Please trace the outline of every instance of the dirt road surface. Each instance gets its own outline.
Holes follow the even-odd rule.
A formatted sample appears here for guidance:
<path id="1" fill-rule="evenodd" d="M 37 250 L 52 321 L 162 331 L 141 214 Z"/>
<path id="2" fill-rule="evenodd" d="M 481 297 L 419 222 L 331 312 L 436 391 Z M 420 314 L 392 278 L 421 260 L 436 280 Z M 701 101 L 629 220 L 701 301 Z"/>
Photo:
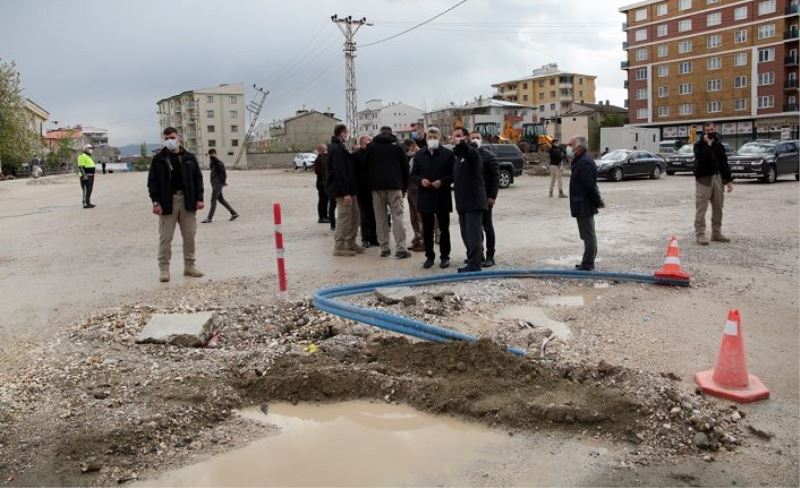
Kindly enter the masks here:
<path id="1" fill-rule="evenodd" d="M 753 436 L 732 453 L 710 464 L 699 455 L 661 465 L 655 458 L 633 470 L 600 470 L 580 483 L 631 485 L 715 485 L 726 484 L 797 485 L 800 426 L 800 364 L 798 294 L 800 287 L 800 234 L 798 182 L 786 180 L 772 185 L 741 183 L 725 200 L 725 232 L 734 242 L 701 247 L 693 243 L 694 179 L 678 176 L 599 185 L 608 206 L 598 217 L 599 270 L 650 272 L 661 265 L 668 237 L 675 234 L 680 240 L 683 264 L 693 276 L 692 289 L 616 288 L 590 307 L 553 310 L 552 317 L 569 324 L 573 332 L 560 353 L 564 356 L 611 363 L 632 372 L 673 374 L 681 391 L 694 393 L 693 373 L 713 366 L 727 310 L 738 307 L 742 313 L 750 371 L 760 377 L 772 390 L 771 400 L 741 407 L 746 423 L 775 436 L 769 441 Z M 95 186 L 95 209 L 81 209 L 78 180 L 70 176 L 0 183 L 0 359 L 6 367 L 0 374 L 0 383 L 9 381 L 41 358 L 43 349 L 57 356 L 59 349 L 41 347 L 97 310 L 129 304 L 157 304 L 168 296 L 190 302 L 196 297 L 196 306 L 238 306 L 235 292 L 214 297 L 215 284 L 246 283 L 264 304 L 275 303 L 275 258 L 271 219 L 273 202 L 282 202 L 290 292 L 293 298 L 307 297 L 321 285 L 443 272 L 421 270 L 422 255 L 406 260 L 378 257 L 376 248 L 356 258 L 331 258 L 332 236 L 326 225 L 316 224 L 314 176 L 306 172 L 273 171 L 231 172 L 226 197 L 243 217 L 228 223 L 225 208 L 219 208 L 214 224 L 200 225 L 197 238 L 198 264 L 207 277 L 189 283 L 181 276 L 180 239 L 176 235 L 171 284 L 157 283 L 156 251 L 157 219 L 151 213 L 143 174 L 99 175 Z M 569 217 L 568 200 L 548 198 L 545 178 L 521 177 L 512 187 L 501 192 L 494 215 L 498 238 L 497 261 L 501 267 L 573 267 L 582 249 L 574 220 Z M 48 478 L 40 472 L 22 479 L 26 485 L 55 479 L 81 485 L 81 478 Z M 454 262 L 463 254 L 457 227 L 453 226 Z M 0 475 L 5 476 L 16 468 L 0 464 Z M 0 449 L 18 440 L 0 438 Z"/>

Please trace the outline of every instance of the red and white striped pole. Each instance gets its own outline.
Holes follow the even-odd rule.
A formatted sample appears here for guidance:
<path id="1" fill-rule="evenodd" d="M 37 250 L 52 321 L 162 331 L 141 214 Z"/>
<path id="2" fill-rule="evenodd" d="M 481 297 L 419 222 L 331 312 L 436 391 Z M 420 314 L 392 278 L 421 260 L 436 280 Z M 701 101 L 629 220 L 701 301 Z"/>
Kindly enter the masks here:
<path id="1" fill-rule="evenodd" d="M 279 290 L 283 292 L 287 291 L 287 284 L 284 254 L 284 247 L 282 229 L 282 216 L 280 203 L 274 203 L 273 206 L 274 224 L 275 230 L 275 241 L 277 262 L 279 286 Z"/>

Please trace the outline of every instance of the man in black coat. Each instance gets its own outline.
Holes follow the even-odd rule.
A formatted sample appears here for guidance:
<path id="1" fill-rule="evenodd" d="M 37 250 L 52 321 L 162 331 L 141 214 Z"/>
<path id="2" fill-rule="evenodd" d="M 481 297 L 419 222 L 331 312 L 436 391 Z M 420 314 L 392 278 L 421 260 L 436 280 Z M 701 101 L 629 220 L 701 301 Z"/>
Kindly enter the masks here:
<path id="1" fill-rule="evenodd" d="M 575 266 L 577 270 L 591 271 L 595 269 L 595 260 L 597 253 L 597 242 L 595 230 L 594 215 L 598 214 L 598 209 L 605 206 L 600 194 L 597 184 L 597 171 L 596 164 L 587 151 L 587 139 L 582 136 L 573 136 L 568 143 L 567 156 L 572 158 L 569 193 L 571 214 L 577 221 L 580 237 L 584 244 L 584 252 L 581 264 Z"/>
<path id="2" fill-rule="evenodd" d="M 368 165 L 367 158 L 367 150 L 371 140 L 370 136 L 364 135 L 358 139 L 358 147 L 352 152 L 355 162 L 358 190 L 357 196 L 360 214 L 361 245 L 366 248 L 378 245 L 375 213 L 373 209 L 373 200 L 370 186 Z"/>
<path id="3" fill-rule="evenodd" d="M 696 189 L 696 213 L 694 225 L 696 234 L 697 243 L 704 246 L 709 244 L 706 235 L 706 214 L 709 202 L 712 206 L 712 233 L 711 240 L 719 242 L 730 242 L 730 239 L 722 234 L 722 225 L 724 198 L 724 186 L 729 193 L 733 190 L 732 177 L 725 150 L 717 135 L 715 124 L 711 122 L 705 122 L 703 128 L 703 137 L 694 144 Z"/>
<path id="4" fill-rule="evenodd" d="M 410 257 L 407 247 L 404 219 L 404 199 L 408 190 L 409 170 L 409 162 L 402 145 L 398 142 L 397 137 L 393 135 L 390 127 L 384 126 L 368 146 L 367 151 L 367 162 L 369 186 L 372 192 L 373 209 L 376 220 L 377 239 L 381 248 L 381 257 L 387 257 L 391 254 L 389 238 L 389 224 L 385 216 L 388 212 L 391 216 L 391 227 L 395 242 L 395 257 L 402 259 Z"/>
<path id="5" fill-rule="evenodd" d="M 495 252 L 496 238 L 493 223 L 493 210 L 499 191 L 499 167 L 495 155 L 489 147 L 483 145 L 482 135 L 476 131 L 470 132 L 470 141 L 478 150 L 480 155 L 483 169 L 483 177 L 486 188 L 487 204 L 488 209 L 484 212 L 482 224 L 485 237 L 485 258 L 481 264 L 482 267 L 491 267 L 495 265 Z"/>
<path id="6" fill-rule="evenodd" d="M 231 215 L 229 220 L 233 221 L 239 217 L 239 215 L 226 200 L 222 193 L 223 187 L 227 186 L 227 173 L 224 163 L 216 157 L 217 151 L 212 147 L 208 152 L 210 159 L 209 169 L 210 171 L 210 179 L 212 190 L 211 202 L 208 215 L 206 219 L 201 223 L 211 223 L 216 209 L 217 200 L 228 210 Z"/>
<path id="7" fill-rule="evenodd" d="M 323 224 L 331 224 L 331 230 L 335 230 L 335 201 L 328 196 L 326 172 L 326 162 L 327 146 L 323 144 L 319 144 L 316 149 L 317 156 L 314 163 L 314 171 L 316 178 L 316 186 L 318 194 L 317 210 L 318 214 L 318 223 Z"/>
<path id="8" fill-rule="evenodd" d="M 467 261 L 466 266 L 459 268 L 457 272 L 468 272 L 481 271 L 481 266 L 483 259 L 483 215 L 488 209 L 485 183 L 483 177 L 483 169 L 480 155 L 476 147 L 468 143 L 468 132 L 462 126 L 454 129 L 451 138 L 455 159 L 453 175 L 455 199 L 462 239 L 467 252 Z"/>
<path id="9" fill-rule="evenodd" d="M 152 212 L 159 217 L 159 238 L 158 261 L 161 282 L 166 282 L 170 280 L 169 268 L 171 256 L 171 245 L 176 225 L 180 226 L 183 241 L 184 275 L 191 277 L 202 277 L 203 273 L 196 268 L 195 261 L 196 211 L 204 208 L 203 196 L 204 192 L 202 174 L 195 156 L 180 146 L 180 140 L 177 130 L 171 126 L 163 130 L 164 142 L 164 149 L 154 156 L 149 169 L 148 180 L 148 192 L 153 205 Z"/>
<path id="10" fill-rule="evenodd" d="M 423 237 L 425 248 L 426 260 L 423 267 L 427 269 L 433 266 L 435 258 L 434 247 L 434 227 L 437 219 L 441 234 L 439 243 L 440 255 L 440 265 L 442 269 L 449 267 L 451 247 L 449 229 L 450 214 L 453 209 L 451 187 L 453 181 L 454 153 L 441 145 L 441 132 L 438 128 L 430 127 L 426 133 L 426 147 L 418 151 L 415 155 L 410 177 L 419 185 L 418 207 L 423 223 Z"/>
<path id="11" fill-rule="evenodd" d="M 357 197 L 357 179 L 354 158 L 345 145 L 349 135 L 347 125 L 339 124 L 334 127 L 334 134 L 327 149 L 326 172 L 329 196 L 335 199 L 337 211 L 336 221 L 334 256 L 352 256 L 364 253 L 364 248 L 356 244 L 360 218 Z"/>

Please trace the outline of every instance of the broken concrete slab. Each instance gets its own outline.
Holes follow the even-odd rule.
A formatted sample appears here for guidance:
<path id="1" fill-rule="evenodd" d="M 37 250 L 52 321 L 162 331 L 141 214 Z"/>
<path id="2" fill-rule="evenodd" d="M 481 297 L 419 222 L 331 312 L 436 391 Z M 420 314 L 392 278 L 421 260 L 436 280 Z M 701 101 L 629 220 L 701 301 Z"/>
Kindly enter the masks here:
<path id="1" fill-rule="evenodd" d="M 198 313 L 176 314 L 154 314 L 136 338 L 136 343 L 171 344 L 186 347 L 202 347 L 210 337 L 216 315 L 212 312 L 200 312 Z"/>
<path id="2" fill-rule="evenodd" d="M 401 303 L 404 305 L 411 305 L 416 303 L 417 299 L 416 294 L 411 287 L 385 287 L 381 288 L 377 288 L 374 293 L 379 300 L 384 303 L 389 305 L 394 304 Z"/>

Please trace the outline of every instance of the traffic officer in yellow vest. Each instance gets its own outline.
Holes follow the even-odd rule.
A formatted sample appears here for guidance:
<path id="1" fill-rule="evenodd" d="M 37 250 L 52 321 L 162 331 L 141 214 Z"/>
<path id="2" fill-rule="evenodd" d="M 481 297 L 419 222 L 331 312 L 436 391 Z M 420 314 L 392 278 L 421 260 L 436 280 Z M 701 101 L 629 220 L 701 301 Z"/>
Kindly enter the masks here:
<path id="1" fill-rule="evenodd" d="M 95 163 L 91 156 L 93 150 L 93 146 L 89 144 L 86 144 L 83 151 L 78 158 L 77 163 L 80 178 L 80 182 L 83 194 L 83 208 L 93 208 L 96 206 L 91 203 L 91 196 L 93 187 L 95 172 Z"/>

